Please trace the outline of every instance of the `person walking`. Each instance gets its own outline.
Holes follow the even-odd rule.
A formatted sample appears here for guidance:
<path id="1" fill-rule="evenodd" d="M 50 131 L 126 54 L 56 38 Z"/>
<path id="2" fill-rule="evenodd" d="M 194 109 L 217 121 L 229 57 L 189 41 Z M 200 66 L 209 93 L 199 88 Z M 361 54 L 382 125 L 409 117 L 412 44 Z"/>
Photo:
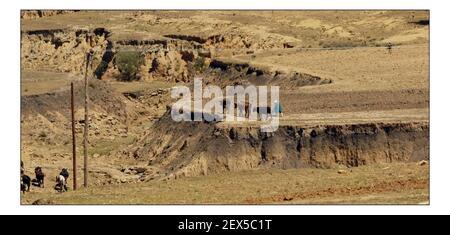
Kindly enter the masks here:
<path id="1" fill-rule="evenodd" d="M 277 100 L 275 100 L 274 105 L 274 114 L 279 117 L 283 117 L 284 116 L 283 111 L 283 109 L 281 103 Z"/>

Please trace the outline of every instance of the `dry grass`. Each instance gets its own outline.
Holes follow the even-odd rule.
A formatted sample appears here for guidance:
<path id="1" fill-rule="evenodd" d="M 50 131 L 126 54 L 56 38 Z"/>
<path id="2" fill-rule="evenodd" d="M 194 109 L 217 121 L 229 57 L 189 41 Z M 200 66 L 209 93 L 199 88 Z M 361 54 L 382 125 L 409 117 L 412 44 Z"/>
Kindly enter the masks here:
<path id="1" fill-rule="evenodd" d="M 337 43 L 356 46 L 367 45 L 375 45 L 383 43 L 387 40 L 394 43 L 413 44 L 427 42 L 427 32 L 416 31 L 417 25 L 410 23 L 416 21 L 429 19 L 429 11 L 132 11 L 83 11 L 75 13 L 59 15 L 45 18 L 21 21 L 23 30 L 74 28 L 99 27 L 105 27 L 112 30 L 116 39 L 143 38 L 157 38 L 167 34 L 181 34 L 205 36 L 226 32 L 236 26 L 257 35 L 277 34 L 293 40 L 300 40 L 303 47 L 316 47 L 321 45 L 332 45 Z M 160 19 L 160 23 L 150 23 L 156 17 Z"/>
<path id="2" fill-rule="evenodd" d="M 70 82 L 74 79 L 78 77 L 65 73 L 50 72 L 36 71 L 30 71 L 26 70 L 21 73 L 21 96 L 36 95 L 43 94 L 51 92 L 56 92 L 68 89 L 70 89 Z"/>
<path id="3" fill-rule="evenodd" d="M 32 71 L 24 70 L 21 75 L 21 88 L 22 96 L 45 94 L 45 93 L 56 92 L 64 90 L 70 89 L 70 81 L 82 79 L 82 77 L 65 73 L 50 72 L 38 71 Z M 176 84 L 162 81 L 146 81 L 126 82 L 112 81 L 108 83 L 115 89 L 119 92 L 123 93 L 128 92 L 151 91 L 162 88 L 162 89 L 171 88 Z"/>
<path id="4" fill-rule="evenodd" d="M 428 85 L 429 81 L 428 26 L 419 26 L 409 22 L 429 18 L 429 11 L 279 11 L 147 11 L 142 14 L 138 12 L 109 11 L 86 11 L 31 20 L 21 20 L 22 30 L 106 27 L 112 33 L 112 40 L 141 39 L 159 39 L 168 34 L 182 34 L 206 37 L 213 35 L 227 35 L 235 29 L 244 36 L 266 38 L 274 36 L 293 42 L 297 48 L 255 51 L 256 54 L 222 58 L 239 62 L 248 62 L 264 69 L 304 72 L 333 80 L 333 84 L 302 87 L 292 92 L 290 99 L 305 103 L 298 94 L 320 94 L 347 93 L 335 96 L 338 104 L 326 101 L 311 105 L 316 113 L 308 109 L 293 109 L 282 120 L 282 125 L 302 124 L 307 125 L 338 123 L 350 123 L 416 121 L 428 121 Z M 50 175 L 46 189 L 33 189 L 31 193 L 22 196 L 22 204 L 30 204 L 39 199 L 55 204 L 373 204 L 421 204 L 429 202 L 429 170 L 427 166 L 418 166 L 414 163 L 393 163 L 347 169 L 345 174 L 337 174 L 338 169 L 317 169 L 259 170 L 179 179 L 170 181 L 157 181 L 141 183 L 112 184 L 59 194 L 50 189 L 54 175 Z M 70 80 L 79 78 L 58 73 L 23 71 L 21 81 L 23 96 L 34 95 L 68 89 Z M 42 152 L 43 159 L 31 159 L 27 154 L 23 154 L 29 173 L 36 164 L 46 162 L 50 174 L 55 174 L 62 167 L 71 166 L 70 157 L 48 156 L 54 153 L 70 153 L 70 145 L 62 146 L 33 146 L 28 152 Z M 149 82 L 110 82 L 118 92 L 137 92 L 171 87 L 175 84 L 153 81 Z M 112 155 L 91 160 L 95 174 L 117 171 L 121 165 L 132 164 L 133 159 L 123 160 Z M 100 142 L 92 148 L 90 153 L 105 154 L 119 150 L 135 140 L 131 138 Z M 371 100 L 354 94 L 359 91 L 368 93 L 374 91 L 403 93 L 393 100 L 384 97 L 382 92 Z M 364 48 L 360 46 L 380 46 L 388 42 L 405 45 L 395 47 L 390 55 L 384 47 Z M 340 47 L 345 46 L 356 47 L 352 49 L 328 50 L 304 49 L 322 47 Z M 287 112 L 290 107 L 299 107 L 298 103 L 283 100 Z M 409 90 L 423 90 L 423 95 L 408 95 Z M 92 175 L 91 179 L 101 181 L 105 176 Z M 134 128 L 145 129 L 143 124 Z M 392 102 L 392 108 L 385 109 Z"/>
<path id="5" fill-rule="evenodd" d="M 176 85 L 173 83 L 166 82 L 162 81 L 158 81 L 154 80 L 156 81 L 143 82 L 145 81 L 127 82 L 110 82 L 113 88 L 122 93 L 130 92 L 149 91 L 153 91 L 159 89 L 164 89 L 171 88 Z"/>
<path id="6" fill-rule="evenodd" d="M 429 53 L 428 44 L 421 44 L 423 45 L 394 47 L 390 55 L 385 47 L 375 48 L 359 48 L 343 50 L 318 50 L 294 49 L 279 51 L 269 51 L 258 54 L 254 57 L 248 56 L 240 56 L 234 59 L 243 62 L 249 62 L 254 65 L 265 67 L 270 66 L 274 69 L 289 72 L 295 71 L 309 73 L 324 78 L 332 79 L 334 83 L 318 87 L 307 87 L 301 88 L 301 92 L 317 92 L 354 91 L 394 90 L 409 89 L 428 89 L 429 81 Z"/>
<path id="7" fill-rule="evenodd" d="M 186 178 L 168 181 L 102 186 L 59 194 L 55 193 L 43 194 L 36 192 L 29 193 L 22 197 L 22 203 L 26 204 L 31 203 L 38 199 L 44 199 L 53 204 L 283 204 L 287 203 L 300 204 L 412 204 L 425 203 L 429 201 L 429 170 L 427 166 L 419 166 L 415 163 L 393 163 L 359 167 L 345 170 L 344 174 L 339 174 L 337 169 L 308 169 L 266 170 L 250 171 L 198 177 Z"/>

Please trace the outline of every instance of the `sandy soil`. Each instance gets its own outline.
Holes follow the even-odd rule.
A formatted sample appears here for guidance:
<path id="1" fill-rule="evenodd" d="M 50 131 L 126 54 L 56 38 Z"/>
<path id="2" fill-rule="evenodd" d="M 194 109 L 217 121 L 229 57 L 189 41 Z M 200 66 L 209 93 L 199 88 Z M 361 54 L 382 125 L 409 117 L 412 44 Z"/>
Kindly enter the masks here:
<path id="1" fill-rule="evenodd" d="M 408 155 L 428 141 L 429 109 L 429 12 L 425 11 L 131 11 L 79 11 L 22 20 L 21 123 L 21 151 L 27 174 L 31 175 L 35 166 L 42 166 L 48 175 L 45 189 L 33 187 L 31 192 L 22 196 L 22 204 L 110 204 L 279 204 L 284 203 L 307 204 L 428 204 L 429 171 L 427 165 L 418 167 L 415 157 Z M 379 137 L 367 130 L 363 133 L 347 133 L 333 145 L 316 152 L 333 159 L 337 148 L 349 159 L 382 152 L 372 159 L 412 159 L 405 162 L 384 163 L 348 168 L 341 162 L 322 169 L 307 168 L 280 170 L 253 166 L 252 161 L 268 165 L 267 160 L 281 157 L 260 146 L 244 147 L 244 141 L 239 142 L 239 135 L 250 136 L 250 144 L 259 123 L 221 123 L 214 126 L 193 125 L 184 130 L 177 130 L 178 124 L 158 121 L 166 112 L 166 106 L 172 103 L 168 89 L 175 85 L 188 85 L 182 82 L 196 75 L 216 76 L 214 82 L 221 86 L 235 82 L 228 79 L 237 74 L 241 81 L 282 85 L 281 99 L 286 114 L 281 120 L 282 127 L 302 130 L 314 127 L 351 126 L 371 129 L 370 124 L 382 126 L 388 130 Z M 105 51 L 112 46 L 114 50 L 146 47 L 146 43 L 155 47 L 159 54 L 146 55 L 146 64 L 141 68 L 146 78 L 135 82 L 117 81 L 114 76 L 117 70 L 110 60 L 104 80 L 90 84 L 92 122 L 89 152 L 92 166 L 89 172 L 92 187 L 59 195 L 52 188 L 54 178 L 62 167 L 71 168 L 71 143 L 68 95 L 70 81 L 80 85 L 84 48 L 93 48 L 97 51 L 96 66 L 107 57 Z M 197 61 L 174 49 L 180 46 L 186 48 L 200 48 L 207 51 L 205 66 L 213 60 L 232 64 L 231 70 L 211 74 L 212 68 L 194 70 Z M 216 148 L 217 161 L 209 162 L 209 172 L 219 169 L 231 170 L 204 176 L 203 148 Z M 77 143 L 82 142 L 82 90 L 77 88 Z M 78 182 L 82 182 L 82 149 L 80 145 L 77 149 L 79 160 Z M 225 133 L 201 138 L 201 131 L 214 131 L 221 128 Z M 296 157 L 299 144 L 285 152 L 289 161 Z M 389 136 L 389 126 L 407 126 L 394 135 Z M 243 63 L 262 74 L 248 70 L 236 72 Z M 151 74 L 155 57 L 161 66 Z M 168 177 L 178 171 L 190 177 Z M 285 74 L 279 82 L 274 74 L 279 72 Z M 97 28 L 106 29 L 107 33 L 94 33 Z M 397 146 L 383 152 L 381 146 Z M 87 37 L 92 30 L 94 38 L 88 43 Z M 264 146 L 272 143 L 267 143 L 265 138 L 258 136 Z M 395 44 L 390 52 L 386 47 L 387 43 Z M 215 143 L 230 143 L 223 146 L 211 146 Z M 161 123 L 168 128 L 162 129 L 154 123 Z M 203 143 L 214 138 L 222 141 Z M 346 144 L 344 140 L 362 145 Z M 420 156 L 426 156 L 426 146 Z M 283 163 L 271 167 L 283 168 Z M 371 149 L 362 154 L 360 149 Z M 302 141 L 290 139 L 293 144 Z M 274 144 L 275 148 L 288 146 Z M 305 77 L 314 81 L 302 81 Z M 302 136 L 303 142 L 310 139 Z"/>

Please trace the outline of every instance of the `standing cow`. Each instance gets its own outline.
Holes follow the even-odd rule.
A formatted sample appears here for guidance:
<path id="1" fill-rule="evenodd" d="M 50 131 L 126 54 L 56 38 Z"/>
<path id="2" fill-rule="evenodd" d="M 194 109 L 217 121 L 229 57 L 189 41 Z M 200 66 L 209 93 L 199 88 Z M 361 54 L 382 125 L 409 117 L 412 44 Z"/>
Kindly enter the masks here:
<path id="1" fill-rule="evenodd" d="M 272 111 L 271 107 L 255 107 L 253 111 L 257 113 L 258 114 L 258 118 L 264 121 L 271 118 L 272 116 Z"/>

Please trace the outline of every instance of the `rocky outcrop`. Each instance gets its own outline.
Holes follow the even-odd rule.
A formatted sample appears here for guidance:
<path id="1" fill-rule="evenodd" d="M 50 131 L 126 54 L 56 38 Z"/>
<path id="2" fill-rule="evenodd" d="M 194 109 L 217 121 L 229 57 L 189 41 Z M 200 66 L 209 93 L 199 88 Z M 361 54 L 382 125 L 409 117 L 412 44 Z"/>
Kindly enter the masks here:
<path id="1" fill-rule="evenodd" d="M 84 74 L 85 58 L 85 53 L 90 50 L 94 51 L 94 58 L 92 62 L 92 69 L 97 79 L 123 79 L 115 62 L 115 57 L 118 52 L 130 50 L 140 52 L 143 58 L 143 62 L 136 77 L 143 80 L 163 80 L 173 82 L 189 82 L 196 75 L 204 73 L 206 68 L 219 69 L 223 73 L 214 75 L 218 76 L 231 74 L 241 80 L 240 84 L 260 82 L 286 86 L 286 87 L 322 84 L 327 84 L 331 81 L 305 74 L 284 74 L 279 71 L 270 71 L 244 64 L 224 62 L 213 58 L 219 54 L 227 53 L 225 49 L 232 49 L 236 51 L 243 49 L 247 50 L 283 47 L 283 43 L 270 37 L 261 38 L 236 32 L 225 35 L 216 35 L 205 38 L 191 35 L 165 35 L 165 37 L 154 39 L 123 39 L 114 41 L 110 38 L 111 32 L 104 28 L 96 28 L 92 29 L 58 29 L 23 31 L 21 43 L 21 61 L 23 69 L 42 71 L 52 71 L 76 74 Z M 224 79 L 216 79 L 217 85 L 230 85 L 224 83 Z M 288 82 L 281 78 L 291 78 Z M 253 77 L 258 77 L 253 81 L 249 81 Z M 230 73 L 236 70 L 240 73 Z"/>
<path id="2" fill-rule="evenodd" d="M 263 37 L 250 33 L 237 30 L 231 30 L 230 32 L 203 37 L 192 35 L 164 35 L 165 37 L 189 42 L 207 50 L 211 50 L 215 56 L 223 56 L 246 53 L 250 53 L 259 50 L 282 48 L 286 48 L 288 44 L 290 48 L 294 47 L 292 42 L 287 42 L 285 38 L 281 38 L 276 35 L 267 35 Z"/>
<path id="3" fill-rule="evenodd" d="M 248 35 L 244 33 L 240 32 L 232 32 L 228 34 L 213 35 L 209 37 L 205 42 L 205 47 L 212 47 L 218 49 L 252 49 L 254 50 L 278 48 L 283 48 L 283 42 L 276 40 L 276 38 L 269 37 L 265 38 L 257 38 L 256 36 Z"/>
<path id="4" fill-rule="evenodd" d="M 190 77 L 188 71 L 187 62 L 183 59 L 183 55 L 177 51 L 159 51 L 157 52 L 146 53 L 145 56 L 144 64 L 141 68 L 140 72 L 142 79 L 154 79 L 167 80 L 173 82 L 188 82 Z"/>
<path id="5" fill-rule="evenodd" d="M 23 69 L 27 69 L 40 71 L 45 70 L 50 71 L 65 72 L 75 74 L 83 74 L 85 65 L 85 54 L 90 50 L 94 50 L 93 68 L 95 68 L 101 63 L 103 55 L 108 48 L 109 43 L 107 39 L 109 32 L 102 28 L 97 28 L 92 30 L 85 30 L 81 29 L 73 31 L 69 31 L 60 29 L 54 30 L 48 30 L 26 31 L 22 32 L 21 47 L 21 61 Z"/>
<path id="6" fill-rule="evenodd" d="M 104 79 L 116 79 L 120 78 L 120 73 L 116 65 L 114 60 L 116 52 L 123 50 L 131 50 L 140 51 L 144 59 L 138 74 L 141 79 L 148 80 L 159 79 L 174 82 L 185 82 L 189 81 L 190 75 L 188 69 L 188 63 L 191 63 L 198 54 L 195 50 L 195 46 L 187 44 L 182 42 L 170 40 L 132 40 L 113 42 L 109 39 L 110 32 L 104 28 L 96 28 L 92 30 L 78 30 L 74 31 L 61 29 L 29 31 L 22 32 L 22 40 L 21 49 L 23 57 L 21 61 L 23 69 L 65 72 L 75 74 L 84 74 L 85 64 L 85 53 L 90 50 L 94 50 L 94 58 L 92 64 L 92 68 L 97 78 Z"/>

